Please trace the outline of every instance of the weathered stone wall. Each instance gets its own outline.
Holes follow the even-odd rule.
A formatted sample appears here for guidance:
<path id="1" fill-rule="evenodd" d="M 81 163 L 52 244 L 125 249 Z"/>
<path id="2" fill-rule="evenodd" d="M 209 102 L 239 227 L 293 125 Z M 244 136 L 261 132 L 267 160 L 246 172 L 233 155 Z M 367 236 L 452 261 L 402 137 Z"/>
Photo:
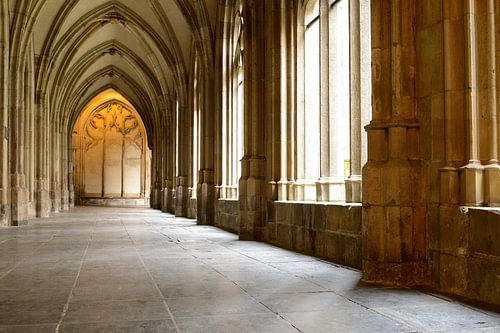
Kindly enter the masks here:
<path id="1" fill-rule="evenodd" d="M 215 221 L 214 225 L 234 233 L 238 234 L 240 230 L 239 225 L 239 221 L 240 205 L 239 200 L 224 200 L 220 199 L 215 201 Z"/>
<path id="2" fill-rule="evenodd" d="M 431 250 L 434 255 L 431 263 L 433 278 L 437 283 L 436 287 L 444 291 L 472 298 L 478 299 L 495 304 L 500 304 L 500 244 L 498 240 L 500 236 L 500 212 L 495 210 L 478 208 L 459 209 L 443 211 L 439 230 L 434 230 L 431 242 Z"/>
<path id="3" fill-rule="evenodd" d="M 361 215 L 362 209 L 361 204 L 332 204 L 289 202 L 276 202 L 273 206 L 271 219 L 274 222 L 268 222 L 270 244 L 324 258 L 343 265 L 361 269 L 362 255 L 362 240 L 361 233 L 362 219 Z"/>

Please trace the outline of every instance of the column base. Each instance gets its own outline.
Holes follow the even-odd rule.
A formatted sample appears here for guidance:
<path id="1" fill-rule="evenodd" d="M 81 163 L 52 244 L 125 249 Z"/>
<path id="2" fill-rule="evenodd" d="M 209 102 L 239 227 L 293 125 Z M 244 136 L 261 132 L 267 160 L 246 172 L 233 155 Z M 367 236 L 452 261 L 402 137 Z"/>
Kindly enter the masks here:
<path id="1" fill-rule="evenodd" d="M 280 181 L 276 183 L 271 183 L 269 184 L 273 186 L 277 185 L 277 199 L 281 201 L 292 200 L 296 200 L 296 195 L 295 182 L 291 181 L 286 181 L 285 179 L 284 181 Z M 271 195 L 270 198 L 275 197 L 275 195 Z"/>
<path id="2" fill-rule="evenodd" d="M 61 209 L 62 211 L 66 211 L 69 210 L 70 206 L 69 191 L 67 190 L 63 190 L 61 194 Z"/>
<path id="3" fill-rule="evenodd" d="M 189 194 L 189 189 L 187 186 L 182 185 L 178 186 L 177 185 L 176 193 L 175 214 L 176 216 L 181 217 L 187 217 L 188 204 Z"/>
<path id="4" fill-rule="evenodd" d="M 324 178 L 316 182 L 316 201 L 326 202 L 343 201 L 346 196 L 345 187 L 345 183 L 343 178 Z"/>
<path id="5" fill-rule="evenodd" d="M 267 206 L 266 187 L 267 183 L 263 178 L 249 177 L 250 178 L 240 180 L 240 189 L 246 189 L 239 195 L 240 209 L 240 229 L 239 240 L 250 240 L 267 241 L 268 237 L 268 232 L 266 224 L 267 220 Z"/>
<path id="6" fill-rule="evenodd" d="M 313 181 L 303 180 L 299 180 L 295 182 L 294 187 L 294 194 L 295 200 L 300 201 L 316 201 L 317 199 L 317 192 L 316 183 Z"/>
<path id="7" fill-rule="evenodd" d="M 42 189 L 36 191 L 36 216 L 39 217 L 48 217 L 50 216 L 51 206 L 51 202 L 49 192 L 47 189 L 43 189 L 44 186 L 42 186 Z M 43 181 L 39 181 L 39 184 L 43 183 Z"/>
<path id="8" fill-rule="evenodd" d="M 211 183 L 202 183 L 198 188 L 197 211 L 197 216 L 198 224 L 203 225 L 214 225 L 214 209 L 216 197 L 215 193 L 216 193 L 215 185 Z"/>
<path id="9" fill-rule="evenodd" d="M 500 165 L 496 164 L 492 164 L 484 166 L 484 201 L 487 206 L 496 207 L 500 207 Z"/>
<path id="10" fill-rule="evenodd" d="M 60 184 L 57 182 L 53 182 L 52 185 L 52 189 L 50 193 L 51 201 L 51 211 L 55 213 L 57 213 L 61 211 L 61 192 L 60 188 L 61 188 Z"/>
<path id="11" fill-rule="evenodd" d="M 480 206 L 484 204 L 484 198 L 483 175 L 483 166 L 477 162 L 470 162 L 469 164 L 461 168 L 460 169 L 460 185 L 461 200 L 460 204 L 466 206 Z"/>
<path id="12" fill-rule="evenodd" d="M 22 174 L 11 174 L 11 182 L 12 186 L 11 191 L 11 225 L 14 226 L 26 225 L 28 220 L 28 192 L 25 186 L 25 176 Z"/>
<path id="13" fill-rule="evenodd" d="M 6 227 L 9 225 L 10 215 L 10 204 L 7 204 L 4 203 L 0 204 L 0 227 Z"/>
<path id="14" fill-rule="evenodd" d="M 361 203 L 362 201 L 362 179 L 361 175 L 352 175 L 347 179 L 345 180 L 345 184 L 346 202 L 349 203 Z"/>

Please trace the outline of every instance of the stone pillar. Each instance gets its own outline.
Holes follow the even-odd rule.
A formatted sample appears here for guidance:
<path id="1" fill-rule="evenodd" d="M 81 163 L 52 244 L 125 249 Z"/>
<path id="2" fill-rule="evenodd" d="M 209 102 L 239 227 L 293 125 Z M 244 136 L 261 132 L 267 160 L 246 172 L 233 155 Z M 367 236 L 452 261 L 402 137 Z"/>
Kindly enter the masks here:
<path id="1" fill-rule="evenodd" d="M 51 207 L 49 191 L 49 185 L 47 161 L 48 149 L 48 128 L 49 124 L 48 119 L 48 113 L 45 111 L 47 102 L 45 99 L 45 95 L 40 92 L 37 92 L 36 103 L 36 122 L 35 126 L 36 134 L 36 191 L 35 199 L 36 201 L 36 211 L 37 217 L 48 217 L 50 213 Z"/>
<path id="2" fill-rule="evenodd" d="M 9 146 L 9 116 L 8 95 L 9 87 L 8 89 L 9 53 L 9 23 L 10 25 L 8 3 L 5 1 L 0 2 L 0 136 L 0 198 L 0 226 L 7 226 L 9 222 L 10 216 L 9 189 L 9 173 L 10 175 L 8 154 Z"/>
<path id="3" fill-rule="evenodd" d="M 185 102 L 179 102 L 179 118 L 177 122 L 177 126 L 179 131 L 179 149 L 177 152 L 179 160 L 179 165 L 178 176 L 176 180 L 176 196 L 175 215 L 178 216 L 186 217 L 187 215 L 189 196 L 189 175 L 188 177 L 190 166 L 189 161 L 190 141 L 189 128 L 190 124 L 188 118 L 186 107 L 184 106 Z"/>
<path id="4" fill-rule="evenodd" d="M 6 154 L 6 158 L 10 158 L 11 162 L 11 174 L 10 178 L 11 188 L 11 224 L 16 226 L 26 224 L 28 219 L 28 194 L 26 189 L 24 169 L 24 115 L 25 117 L 24 102 L 25 91 L 24 82 L 24 71 L 17 67 L 25 68 L 16 63 L 22 60 L 14 58 L 10 78 L 11 82 L 10 129 L 11 129 L 10 138 L 10 154 Z"/>
<path id="5" fill-rule="evenodd" d="M 61 143 L 61 198 L 61 211 L 68 211 L 70 206 L 69 201 L 69 155 L 71 152 L 68 146 L 68 139 L 66 134 L 61 134 L 62 138 Z"/>
<path id="6" fill-rule="evenodd" d="M 201 111 L 201 119 L 200 123 L 201 135 L 201 157 L 199 179 L 200 185 L 197 190 L 197 207 L 198 223 L 204 225 L 214 225 L 214 209 L 216 197 L 214 165 L 215 152 L 214 111 L 214 94 L 216 89 L 213 83 L 213 74 L 206 67 L 202 76 L 203 81 L 200 87 L 201 93 L 203 97 L 203 107 Z"/>
<path id="7" fill-rule="evenodd" d="M 61 208 L 61 197 L 60 174 L 60 130 L 59 123 L 55 122 L 52 126 L 51 137 L 51 177 L 51 184 L 50 195 L 52 203 L 51 211 L 56 213 L 60 212 Z"/>
<path id="8" fill-rule="evenodd" d="M 416 1 L 396 0 L 392 1 L 380 0 L 372 0 L 373 120 L 367 128 L 368 134 L 368 161 L 363 170 L 363 268 L 365 281 L 395 284 L 421 284 L 425 279 L 427 272 L 424 186 L 419 148 L 419 123 L 416 117 L 416 82 L 414 69 L 416 65 L 416 35 L 413 24 L 416 20 L 415 11 Z"/>
<path id="9" fill-rule="evenodd" d="M 244 12 L 244 29 L 245 51 L 244 58 L 248 60 L 244 67 L 245 87 L 244 128 L 245 126 L 244 156 L 242 160 L 242 176 L 239 183 L 240 217 L 240 239 L 245 240 L 255 239 L 260 240 L 268 239 L 266 233 L 267 200 L 266 161 L 265 108 L 265 88 L 268 83 L 265 76 L 265 50 L 266 40 L 265 25 L 265 3 L 257 0 L 247 0 Z"/>

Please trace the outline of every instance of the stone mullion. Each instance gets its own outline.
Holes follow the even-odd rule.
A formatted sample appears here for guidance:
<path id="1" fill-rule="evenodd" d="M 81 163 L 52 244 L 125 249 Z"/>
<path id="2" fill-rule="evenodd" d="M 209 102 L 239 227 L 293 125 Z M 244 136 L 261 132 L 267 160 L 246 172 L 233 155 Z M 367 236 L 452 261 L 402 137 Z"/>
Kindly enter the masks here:
<path id="1" fill-rule="evenodd" d="M 226 63 L 226 47 L 227 39 L 225 19 L 227 15 L 227 11 L 226 7 L 221 5 L 219 9 L 220 20 L 217 22 L 218 26 L 216 30 L 216 37 L 215 64 L 214 91 L 220 91 L 215 100 L 215 114 L 214 119 L 215 135 L 215 159 L 214 164 L 215 170 L 216 198 L 222 198 L 221 187 L 224 183 L 223 174 L 223 153 L 222 149 L 223 143 L 223 127 L 222 120 L 227 98 L 225 73 Z M 203 133 L 204 117 L 203 110 L 205 109 L 203 104 L 204 98 L 204 88 L 203 73 L 206 69 L 200 64 L 198 78 L 199 110 L 199 140 L 200 144 L 199 149 L 199 165 L 200 169 L 198 175 L 198 179 L 199 185 L 197 189 L 198 207 L 198 217 L 203 213 L 199 210 L 201 199 L 201 185 L 203 182 L 203 176 L 200 170 L 204 169 L 204 160 L 203 156 L 204 148 Z"/>
<path id="2" fill-rule="evenodd" d="M 287 20 L 286 22 L 288 43 L 287 54 L 287 92 L 288 90 L 287 101 L 288 105 L 287 112 L 287 143 L 286 147 L 287 153 L 287 160 L 281 162 L 287 164 L 287 180 L 289 184 L 287 196 L 288 200 L 295 200 L 294 182 L 297 177 L 296 166 L 298 160 L 295 151 L 297 136 L 297 94 L 297 66 L 298 62 L 297 43 L 297 24 L 296 20 L 298 11 L 297 12 L 298 1 L 285 1 L 288 5 L 287 10 Z"/>
<path id="3" fill-rule="evenodd" d="M 233 44 L 232 31 L 226 31 L 226 35 L 228 38 L 224 40 L 223 52 L 224 56 L 223 63 L 223 74 L 224 76 L 222 86 L 223 84 L 223 103 L 221 111 L 222 120 L 221 137 L 222 146 L 221 144 L 222 174 L 222 179 L 221 198 L 227 199 L 228 195 L 228 187 L 230 183 L 230 174 L 231 170 L 230 159 L 230 143 L 231 137 L 230 132 L 229 121 L 232 108 L 233 108 L 232 81 L 232 52 Z M 232 10 L 230 13 L 231 17 L 230 19 L 234 20 Z M 227 30 L 232 25 L 228 24 L 226 27 Z"/>
<path id="4" fill-rule="evenodd" d="M 465 0 L 465 23 L 466 45 L 466 105 L 468 117 L 468 143 L 469 161 L 472 163 L 477 163 L 479 159 L 479 152 L 477 140 L 478 136 L 477 122 L 478 116 L 477 75 L 477 63 L 478 65 L 477 51 L 476 19 L 477 19 L 475 8 L 475 0 Z"/>
<path id="5" fill-rule="evenodd" d="M 298 60 L 296 64 L 297 106 L 295 117 L 296 128 L 294 146 L 294 153 L 296 157 L 295 174 L 295 178 L 296 182 L 294 188 L 294 196 L 296 200 L 304 200 L 304 188 L 303 184 L 305 177 L 305 169 L 306 161 L 304 157 L 305 153 L 305 86 L 305 32 L 306 28 L 304 22 L 304 9 L 299 7 L 297 13 L 298 19 L 296 23 L 297 28 L 296 35 L 297 40 L 296 41 L 297 47 L 296 52 L 296 56 Z"/>
<path id="6" fill-rule="evenodd" d="M 361 154 L 362 146 L 361 141 L 363 123 L 361 115 L 362 111 L 361 94 L 361 32 L 360 1 L 349 1 L 349 23 L 350 57 L 350 175 L 346 182 L 346 202 L 361 202 Z"/>
<path id="7" fill-rule="evenodd" d="M 236 179 L 238 178 L 237 173 L 237 154 L 236 155 L 238 136 L 239 136 L 237 123 L 238 119 L 238 69 L 238 65 L 235 59 L 235 54 L 231 52 L 230 65 L 230 76 L 229 80 L 230 86 L 230 90 L 229 88 L 231 98 L 227 114 L 227 179 L 226 198 L 234 199 L 233 193 L 233 189 Z M 236 46 L 236 40 L 233 40 L 231 47 L 231 51 L 234 51 Z"/>
<path id="8" fill-rule="evenodd" d="M 483 50 L 485 58 L 485 72 L 484 77 L 486 77 L 485 88 L 484 94 L 486 94 L 486 98 L 481 100 L 486 101 L 485 106 L 481 108 L 487 112 L 486 117 L 481 117 L 482 120 L 481 127 L 488 129 L 487 134 L 488 142 L 484 143 L 487 148 L 487 164 L 484 168 L 484 195 L 485 203 L 490 206 L 500 206 L 500 194 L 498 193 L 496 184 L 500 181 L 500 167 L 498 163 L 498 135 L 497 112 L 496 59 L 496 33 L 495 10 L 495 0 L 487 0 L 484 19 L 479 20 L 486 26 L 484 35 L 485 43 L 485 50 Z M 483 123 L 486 119 L 486 124 Z"/>
<path id="9" fill-rule="evenodd" d="M 164 156 L 163 175 L 163 194 L 162 205 L 163 203 L 162 212 L 168 212 L 170 182 L 170 177 L 171 163 L 172 157 L 170 153 L 170 146 L 171 138 L 169 128 L 169 116 L 170 108 L 165 104 L 168 104 L 168 96 L 164 96 L 164 112 L 162 121 L 163 123 L 163 135 L 164 133 L 163 142 L 163 146 L 162 148 Z"/>
<path id="10" fill-rule="evenodd" d="M 176 185 L 176 177 L 177 173 L 176 166 L 176 140 L 177 142 L 176 131 L 177 122 L 176 115 L 176 103 L 174 98 L 169 101 L 170 105 L 170 123 L 168 129 L 170 132 L 171 141 L 170 142 L 170 152 L 171 159 L 170 163 L 171 167 L 170 169 L 169 176 L 168 201 L 168 211 L 171 213 L 175 213 L 175 209 L 174 192 Z"/>
<path id="11" fill-rule="evenodd" d="M 466 52 L 465 63 L 465 75 L 466 79 L 465 83 L 466 101 L 467 144 L 468 160 L 468 164 L 461 169 L 460 181 L 461 204 L 475 206 L 484 204 L 484 194 L 482 190 L 483 176 L 483 171 L 479 159 L 478 124 L 478 93 L 477 74 L 478 57 L 477 53 L 478 49 L 477 40 L 477 23 L 476 2 L 473 0 L 466 0 L 464 8 L 465 24 L 465 48 Z"/>
<path id="12" fill-rule="evenodd" d="M 269 175 L 272 181 L 279 180 L 277 199 L 282 200 L 287 200 L 289 187 L 288 180 L 288 153 L 287 144 L 289 135 L 288 131 L 289 113 L 289 102 L 288 98 L 289 92 L 287 88 L 288 84 L 289 42 L 288 38 L 289 34 L 287 23 L 288 11 L 287 1 L 281 0 L 276 9 L 271 10 L 269 14 L 280 19 L 271 20 L 270 26 L 266 30 L 269 34 L 278 36 L 280 40 L 273 40 L 274 46 L 266 49 L 271 50 L 272 55 L 265 56 L 273 61 L 265 65 L 272 68 L 265 71 L 272 73 L 272 80 L 273 90 L 278 91 L 277 97 L 272 98 L 272 92 L 266 102 L 271 103 L 272 107 L 268 109 L 273 111 L 271 116 L 272 122 L 271 129 L 269 135 L 272 141 L 273 148 L 272 157 L 273 163 Z M 275 10 L 279 10 L 279 15 L 275 15 Z M 276 28 L 280 33 L 273 33 Z"/>
<path id="13" fill-rule="evenodd" d="M 179 101 L 179 117 L 177 125 L 179 131 L 179 140 L 178 147 L 179 151 L 177 153 L 179 156 L 179 166 L 177 183 L 176 204 L 176 216 L 187 216 L 187 212 L 189 196 L 188 197 L 189 191 L 188 176 L 190 167 L 189 166 L 189 151 L 190 147 L 189 140 L 190 142 L 189 129 L 190 125 L 189 118 L 187 114 L 187 109 L 184 101 Z"/>
<path id="14" fill-rule="evenodd" d="M 320 117 L 319 122 L 320 126 L 319 130 L 320 134 L 320 178 L 317 184 L 317 192 L 316 196 L 318 201 L 330 201 L 330 181 L 332 176 L 331 172 L 330 149 L 330 102 L 329 87 L 330 81 L 329 64 L 330 60 L 329 33 L 329 0 L 319 0 L 319 13 L 320 35 L 319 39 L 320 45 Z"/>
<path id="15" fill-rule="evenodd" d="M 465 54 L 464 45 L 463 21 L 464 17 L 463 9 L 459 12 L 454 12 L 451 6 L 443 6 L 443 45 L 444 97 L 444 114 L 445 158 L 445 166 L 440 169 L 441 188 L 440 199 L 440 203 L 458 204 L 460 199 L 459 196 L 459 176 L 457 166 L 463 159 L 463 144 L 461 135 L 462 131 L 456 129 L 464 124 L 461 124 L 463 119 L 456 112 L 459 107 L 464 105 L 464 87 L 465 83 L 463 75 L 457 75 L 457 73 L 463 73 L 463 57 L 456 56 L 459 54 Z"/>

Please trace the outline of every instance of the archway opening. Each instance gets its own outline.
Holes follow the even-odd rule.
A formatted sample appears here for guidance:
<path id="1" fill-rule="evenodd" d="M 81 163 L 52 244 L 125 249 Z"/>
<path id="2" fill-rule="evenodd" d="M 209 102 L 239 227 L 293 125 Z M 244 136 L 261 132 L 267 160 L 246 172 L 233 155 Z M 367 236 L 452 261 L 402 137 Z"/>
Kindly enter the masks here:
<path id="1" fill-rule="evenodd" d="M 133 105 L 123 95 L 112 89 L 108 89 L 98 95 L 86 105 L 80 114 L 74 126 L 72 135 L 75 202 L 79 205 L 121 206 L 149 206 L 150 196 L 150 185 L 151 151 L 148 147 L 146 130 L 140 115 Z"/>

